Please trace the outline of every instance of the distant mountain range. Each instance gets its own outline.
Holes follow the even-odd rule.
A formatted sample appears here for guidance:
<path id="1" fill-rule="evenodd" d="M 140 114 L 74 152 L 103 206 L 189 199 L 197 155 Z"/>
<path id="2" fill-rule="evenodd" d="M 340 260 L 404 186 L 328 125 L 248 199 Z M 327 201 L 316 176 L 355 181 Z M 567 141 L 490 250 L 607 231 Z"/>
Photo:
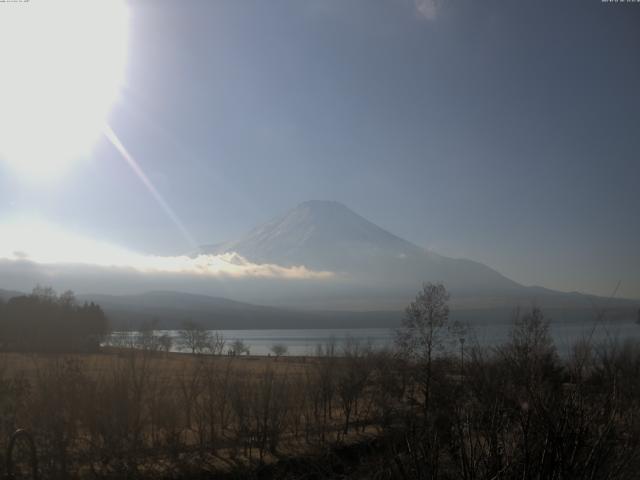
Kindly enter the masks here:
<path id="1" fill-rule="evenodd" d="M 80 295 L 78 301 L 94 301 L 103 307 L 115 327 L 127 329 L 152 320 L 156 319 L 162 328 L 179 328 L 184 320 L 196 321 L 212 329 L 325 328 L 386 327 L 399 325 L 402 312 L 371 311 L 360 312 L 352 311 L 315 311 L 278 308 L 235 301 L 223 298 L 168 291 L 155 291 L 142 294 L 118 296 L 110 295 Z"/>
<path id="2" fill-rule="evenodd" d="M 211 329 L 225 330 L 244 329 L 377 328 L 393 328 L 399 326 L 403 314 L 403 310 L 387 311 L 350 311 L 285 309 L 234 301 L 223 298 L 169 291 L 155 291 L 134 295 L 109 295 L 99 294 L 77 295 L 78 302 L 97 302 L 107 314 L 115 330 L 138 329 L 142 324 L 156 321 L 160 329 L 179 329 L 185 320 L 195 321 Z M 480 326 L 491 323 L 507 323 L 512 319 L 514 307 L 497 307 L 474 309 L 454 309 L 451 314 L 452 319 L 466 324 Z M 592 322 L 597 314 L 591 307 L 579 308 L 549 308 L 544 311 L 550 319 L 564 323 L 581 322 Z M 633 319 L 636 311 L 632 306 L 618 306 L 608 312 L 607 319 L 614 322 Z M 0 298 L 6 301 L 12 297 L 24 295 L 24 292 L 0 290 Z"/>
<path id="3" fill-rule="evenodd" d="M 79 303 L 94 302 L 100 305 L 107 314 L 114 329 L 135 329 L 145 323 L 157 322 L 158 328 L 165 329 L 179 329 L 185 320 L 195 321 L 211 329 L 246 329 L 287 328 L 291 329 L 326 328 L 390 327 L 399 325 L 402 312 L 372 311 L 359 312 L 349 311 L 318 311 L 283 309 L 235 301 L 223 298 L 169 291 L 154 291 L 141 294 L 127 295 L 114 295 L 94 294 L 80 295 L 76 297 Z M 5 302 L 14 297 L 26 295 L 26 292 L 0 290 L 0 299 Z"/>
<path id="4" fill-rule="evenodd" d="M 14 291 L 0 289 L 0 300 L 7 302 L 10 298 L 22 295 L 25 293 Z"/>

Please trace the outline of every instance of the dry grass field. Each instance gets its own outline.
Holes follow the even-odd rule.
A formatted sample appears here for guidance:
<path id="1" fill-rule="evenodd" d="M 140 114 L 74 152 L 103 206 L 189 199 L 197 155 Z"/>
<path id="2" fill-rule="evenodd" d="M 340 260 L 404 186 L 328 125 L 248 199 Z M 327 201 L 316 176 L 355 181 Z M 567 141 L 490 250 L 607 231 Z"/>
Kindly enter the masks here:
<path id="1" fill-rule="evenodd" d="M 26 428 L 36 441 L 40 478 L 166 478 L 321 479 L 340 478 L 481 480 L 486 479 L 599 478 L 627 480 L 640 466 L 640 345 L 632 342 L 599 344 L 577 343 L 568 357 L 559 358 L 542 313 L 535 309 L 515 322 L 508 342 L 491 350 L 469 345 L 455 357 L 428 351 L 426 355 L 411 355 L 411 343 L 391 353 L 350 344 L 338 353 L 329 347 L 314 357 L 269 357 L 168 353 L 142 348 L 105 348 L 94 354 L 0 353 L 0 453 L 15 428 Z"/>
<path id="2" fill-rule="evenodd" d="M 134 355 L 137 362 L 146 362 L 153 373 L 161 374 L 167 379 L 177 379 L 183 376 L 184 372 L 206 363 L 210 368 L 224 368 L 230 364 L 241 373 L 249 375 L 262 373 L 266 369 L 270 369 L 277 373 L 302 374 L 323 360 L 312 356 L 305 357 L 289 356 L 275 357 L 244 355 L 232 357 L 228 356 L 198 355 L 174 352 L 149 354 L 142 351 L 134 351 L 105 347 L 98 353 L 32 353 L 0 352 L 0 371 L 7 375 L 24 375 L 28 378 L 35 378 L 42 369 L 55 365 L 62 361 L 78 362 L 86 369 L 86 373 L 97 378 L 111 371 L 119 365 L 131 362 Z"/>
<path id="3" fill-rule="evenodd" d="M 352 357 L 293 357 L 219 356 L 153 352 L 141 350 L 105 348 L 103 352 L 90 354 L 44 354 L 0 353 L 0 412 L 3 416 L 1 436 L 7 439 L 14 428 L 25 428 L 34 434 L 42 473 L 52 478 L 71 476 L 111 477 L 120 475 L 146 477 L 187 475 L 191 472 L 230 472 L 270 463 L 286 457 L 316 454 L 334 446 L 353 443 L 374 435 L 374 398 L 368 388 L 374 365 L 365 361 L 365 354 Z"/>

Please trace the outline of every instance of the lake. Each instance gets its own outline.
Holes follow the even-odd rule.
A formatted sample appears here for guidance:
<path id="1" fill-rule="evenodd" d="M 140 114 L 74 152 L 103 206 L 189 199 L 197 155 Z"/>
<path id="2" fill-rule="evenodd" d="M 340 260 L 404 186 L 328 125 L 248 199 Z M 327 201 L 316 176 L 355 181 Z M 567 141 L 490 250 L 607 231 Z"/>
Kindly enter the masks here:
<path id="1" fill-rule="evenodd" d="M 251 355 L 267 355 L 271 353 L 271 347 L 276 344 L 281 344 L 287 347 L 288 355 L 310 356 L 315 355 L 317 346 L 335 343 L 338 351 L 348 339 L 364 344 L 369 344 L 374 348 L 379 349 L 392 346 L 394 338 L 394 329 L 370 328 L 368 329 L 298 329 L 238 330 L 219 330 L 228 344 L 237 339 L 241 340 L 249 347 Z M 605 341 L 633 339 L 640 341 L 640 325 L 633 322 L 603 322 L 594 327 L 593 323 L 580 324 L 576 323 L 551 323 L 551 333 L 559 353 L 564 356 L 569 352 L 570 348 L 576 341 L 591 337 L 596 344 Z M 466 346 L 477 344 L 486 347 L 496 346 L 507 341 L 511 325 L 502 323 L 478 325 L 468 329 Z M 175 330 L 157 331 L 157 334 L 167 333 L 174 338 L 174 350 L 179 351 L 178 342 L 179 332 Z M 453 341 L 450 348 L 457 348 L 457 342 Z M 114 336 L 123 334 L 115 331 Z"/>

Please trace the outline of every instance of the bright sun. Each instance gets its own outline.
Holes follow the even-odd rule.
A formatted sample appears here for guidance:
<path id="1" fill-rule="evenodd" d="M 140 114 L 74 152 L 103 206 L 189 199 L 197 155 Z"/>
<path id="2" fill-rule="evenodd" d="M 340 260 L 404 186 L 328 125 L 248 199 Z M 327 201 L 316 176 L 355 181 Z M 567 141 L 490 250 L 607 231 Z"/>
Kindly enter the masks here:
<path id="1" fill-rule="evenodd" d="M 124 80 L 128 30 L 128 10 L 124 0 L 34 0 L 24 3 L 3 3 L 0 18 L 0 57 L 1 61 L 0 86 L 0 158 L 6 162 L 17 172 L 31 179 L 49 178 L 65 171 L 73 162 L 87 154 L 102 130 L 106 118 Z"/>

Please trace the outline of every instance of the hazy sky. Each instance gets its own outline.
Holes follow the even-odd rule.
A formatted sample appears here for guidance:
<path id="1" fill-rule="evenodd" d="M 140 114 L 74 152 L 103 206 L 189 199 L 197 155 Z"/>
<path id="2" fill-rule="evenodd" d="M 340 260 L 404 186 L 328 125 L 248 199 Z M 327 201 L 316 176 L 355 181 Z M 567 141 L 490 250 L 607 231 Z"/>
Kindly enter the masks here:
<path id="1" fill-rule="evenodd" d="M 110 125 L 199 244 L 234 239 L 256 225 L 310 198 L 342 201 L 363 216 L 406 239 L 446 255 L 481 260 L 520 283 L 609 295 L 620 279 L 622 296 L 640 297 L 640 4 L 603 3 L 599 0 L 561 1 L 394 0 L 186 1 L 132 1 L 126 86 L 109 119 Z M 190 245 L 115 150 L 104 138 L 88 159 L 54 182 L 36 185 L 19 180 L 0 162 L 0 219 L 36 217 L 77 232 L 145 253 L 165 254 L 189 251 Z"/>

